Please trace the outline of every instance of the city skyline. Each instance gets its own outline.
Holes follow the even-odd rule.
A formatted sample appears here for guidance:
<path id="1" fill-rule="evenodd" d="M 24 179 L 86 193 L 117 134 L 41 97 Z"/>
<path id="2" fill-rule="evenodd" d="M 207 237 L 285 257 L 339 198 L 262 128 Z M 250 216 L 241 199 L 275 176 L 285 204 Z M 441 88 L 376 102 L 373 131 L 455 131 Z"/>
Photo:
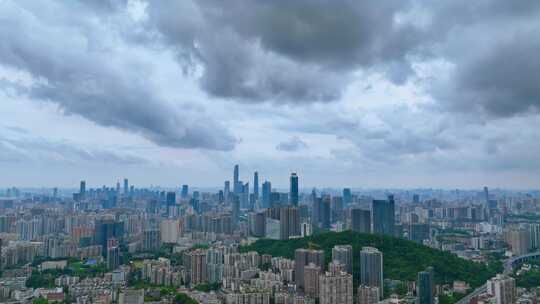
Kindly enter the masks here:
<path id="1" fill-rule="evenodd" d="M 533 0 L 514 5 L 503 1 L 434 3 L 417 1 L 385 1 L 375 5 L 345 1 L 323 2 L 272 3 L 264 10 L 262 4 L 212 4 L 196 1 L 161 3 L 140 0 L 120 1 L 51 1 L 43 2 L 7 0 L 0 2 L 0 37 L 4 43 L 0 53 L 0 166 L 0 186 L 71 186 L 83 178 L 98 184 L 109 184 L 128 175 L 136 185 L 174 185 L 179 182 L 204 187 L 219 185 L 229 174 L 230 167 L 237 163 L 247 172 L 257 171 L 280 187 L 285 189 L 289 172 L 298 172 L 306 186 L 397 187 L 478 188 L 484 186 L 521 189 L 540 188 L 539 131 L 534 127 L 540 124 L 537 81 L 540 75 L 536 54 L 540 40 L 540 6 Z M 344 18 L 321 18 L 330 10 Z M 176 18 L 175 11 L 182 11 L 193 18 Z M 252 17 L 242 13 L 244 9 L 254 12 Z"/>

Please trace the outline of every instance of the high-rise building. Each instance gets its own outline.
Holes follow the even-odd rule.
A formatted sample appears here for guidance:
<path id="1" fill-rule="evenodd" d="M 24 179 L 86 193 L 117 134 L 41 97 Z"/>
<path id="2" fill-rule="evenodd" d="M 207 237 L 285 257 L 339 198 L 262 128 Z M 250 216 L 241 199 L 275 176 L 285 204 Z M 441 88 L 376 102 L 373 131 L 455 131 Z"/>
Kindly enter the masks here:
<path id="1" fill-rule="evenodd" d="M 430 267 L 424 271 L 418 272 L 417 287 L 417 304 L 435 304 L 434 285 L 434 275 L 433 268 Z"/>
<path id="2" fill-rule="evenodd" d="M 142 240 L 142 250 L 148 252 L 155 251 L 159 250 L 159 249 L 161 245 L 161 240 L 160 231 L 157 229 L 147 229 L 143 231 Z"/>
<path id="3" fill-rule="evenodd" d="M 241 189 L 240 190 L 239 179 L 239 165 L 235 165 L 234 167 L 233 180 L 233 191 L 236 195 L 237 194 L 239 193 Z"/>
<path id="4" fill-rule="evenodd" d="M 266 217 L 265 212 L 253 212 L 249 214 L 249 225 L 250 233 L 252 236 L 259 237 L 263 237 L 265 236 L 266 228 Z"/>
<path id="5" fill-rule="evenodd" d="M 259 182 L 258 173 L 256 170 L 254 173 L 253 189 L 254 203 L 258 203 L 257 202 L 259 199 Z"/>
<path id="6" fill-rule="evenodd" d="M 429 239 L 430 237 L 430 227 L 428 223 L 412 223 L 410 224 L 409 225 L 409 235 L 408 233 L 409 240 L 422 244 L 424 240 Z"/>
<path id="7" fill-rule="evenodd" d="M 352 196 L 351 189 L 349 188 L 344 188 L 343 191 L 343 202 L 345 207 L 352 203 Z"/>
<path id="8" fill-rule="evenodd" d="M 226 202 L 229 202 L 230 192 L 230 181 L 225 181 L 224 184 L 224 198 Z"/>
<path id="9" fill-rule="evenodd" d="M 160 222 L 160 231 L 161 241 L 164 243 L 176 243 L 180 237 L 181 236 L 181 232 L 180 221 L 176 219 L 165 219 Z"/>
<path id="10" fill-rule="evenodd" d="M 196 250 L 189 253 L 190 259 L 190 275 L 191 273 L 190 282 L 192 285 L 196 285 L 207 282 L 206 256 L 206 251 L 199 249 Z"/>
<path id="11" fill-rule="evenodd" d="M 352 274 L 353 270 L 353 249 L 351 245 L 337 245 L 333 247 L 332 252 L 332 260 L 333 262 L 337 262 L 343 265 L 344 269 L 347 273 Z"/>
<path id="12" fill-rule="evenodd" d="M 264 208 L 268 208 L 272 207 L 270 203 L 271 189 L 271 184 L 269 181 L 265 181 L 262 185 L 262 207 Z"/>
<path id="13" fill-rule="evenodd" d="M 294 206 L 298 206 L 299 199 L 299 195 L 298 178 L 297 174 L 293 172 L 290 177 L 290 196 L 289 194 L 290 200 L 290 204 Z"/>
<path id="14" fill-rule="evenodd" d="M 189 190 L 189 186 L 187 185 L 182 185 L 181 193 L 181 197 L 182 199 L 186 199 L 188 198 Z"/>
<path id="15" fill-rule="evenodd" d="M 113 270 L 117 268 L 120 264 L 120 254 L 119 247 L 114 246 L 107 249 L 106 262 L 107 260 L 107 267 L 109 270 Z"/>
<path id="16" fill-rule="evenodd" d="M 99 219 L 95 221 L 95 234 L 94 239 L 96 245 L 102 245 L 102 256 L 105 257 L 107 256 L 107 243 L 110 238 L 120 239 L 123 237 L 124 231 L 124 226 L 122 222 L 117 222 L 111 219 Z"/>
<path id="17" fill-rule="evenodd" d="M 329 269 L 330 270 L 319 276 L 319 304 L 353 304 L 353 278 L 351 274 L 341 270 L 341 267 L 336 267 L 330 263 Z"/>
<path id="18" fill-rule="evenodd" d="M 129 186 L 128 179 L 126 178 L 124 178 L 124 190 L 123 188 L 124 192 L 124 196 L 127 196 L 129 192 Z"/>
<path id="19" fill-rule="evenodd" d="M 506 234 L 506 242 L 510 245 L 512 253 L 517 256 L 526 254 L 529 250 L 531 244 L 529 235 L 530 231 L 526 229 L 522 228 L 511 228 Z"/>
<path id="20" fill-rule="evenodd" d="M 517 296 L 516 291 L 515 280 L 509 276 L 498 274 L 497 276 L 487 281 L 487 292 L 495 298 L 497 304 L 511 304 L 516 303 Z"/>
<path id="21" fill-rule="evenodd" d="M 360 284 L 365 286 L 376 287 L 379 289 L 380 296 L 384 295 L 383 294 L 383 256 L 381 252 L 377 249 L 372 247 L 363 247 L 360 253 Z"/>
<path id="22" fill-rule="evenodd" d="M 319 295 L 319 276 L 321 272 L 321 268 L 313 263 L 309 263 L 308 265 L 304 267 L 304 286 L 305 284 L 304 291 L 305 295 L 312 298 L 317 298 Z"/>
<path id="23" fill-rule="evenodd" d="M 300 228 L 300 215 L 299 211 L 297 207 L 281 207 L 280 210 L 280 239 L 285 240 L 292 236 L 300 236 L 301 233 Z"/>
<path id="24" fill-rule="evenodd" d="M 176 193 L 172 191 L 171 192 L 167 192 L 166 197 L 166 205 L 169 206 L 174 206 L 176 203 Z"/>
<path id="25" fill-rule="evenodd" d="M 363 233 L 370 233 L 371 231 L 371 214 L 370 210 L 366 210 L 357 208 L 354 208 L 350 210 L 350 229 L 353 231 Z"/>
<path id="26" fill-rule="evenodd" d="M 387 200 L 373 200 L 372 209 L 373 228 L 373 232 L 377 234 L 381 234 L 393 236 L 395 235 L 395 205 L 393 195 L 389 195 Z"/>
<path id="27" fill-rule="evenodd" d="M 329 196 L 324 196 L 320 202 L 320 224 L 321 222 L 320 227 L 324 229 L 330 229 L 331 219 L 330 221 L 331 215 L 331 197 Z"/>
<path id="28" fill-rule="evenodd" d="M 240 213 L 240 199 L 238 195 L 236 194 L 234 194 L 232 200 L 232 216 L 233 226 L 236 227 L 237 227 L 239 219 Z"/>
<path id="29" fill-rule="evenodd" d="M 123 288 L 119 295 L 119 304 L 144 304 L 144 289 L 131 289 Z"/>
<path id="30" fill-rule="evenodd" d="M 300 249 L 295 249 L 295 281 L 298 288 L 304 290 L 304 268 L 311 263 L 317 266 L 324 272 L 324 251 L 320 250 Z"/>
<path id="31" fill-rule="evenodd" d="M 79 195 L 80 199 L 85 199 L 86 191 L 86 180 L 85 182 L 84 180 L 80 182 L 80 188 Z"/>
<path id="32" fill-rule="evenodd" d="M 373 287 L 361 285 L 359 285 L 357 295 L 358 293 L 358 304 L 374 304 L 378 303 L 380 298 L 381 298 L 378 287 Z"/>

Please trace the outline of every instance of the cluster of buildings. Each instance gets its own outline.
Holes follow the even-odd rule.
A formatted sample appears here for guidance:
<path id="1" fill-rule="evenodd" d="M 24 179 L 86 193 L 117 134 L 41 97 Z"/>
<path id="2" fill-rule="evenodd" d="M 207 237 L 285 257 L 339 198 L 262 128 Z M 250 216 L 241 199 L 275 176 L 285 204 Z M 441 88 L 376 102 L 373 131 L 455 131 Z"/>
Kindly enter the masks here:
<path id="1" fill-rule="evenodd" d="M 497 255 L 502 259 L 522 256 L 540 249 L 540 193 L 519 193 L 503 191 L 446 191 L 426 189 L 408 190 L 353 190 L 349 188 L 300 191 L 298 173 L 290 174 L 288 189 L 276 189 L 268 179 L 259 184 L 259 173 L 255 172 L 249 182 L 240 180 L 239 165 L 234 168 L 232 181 L 225 181 L 221 189 L 191 189 L 187 184 L 175 189 L 137 188 L 126 179 L 113 186 L 89 188 L 83 180 L 77 189 L 30 190 L 11 188 L 0 193 L 0 302 L 24 303 L 38 297 L 80 303 L 140 303 L 145 297 L 167 302 L 173 299 L 154 294 L 156 285 L 182 291 L 200 302 L 237 304 L 252 303 L 300 304 L 305 303 L 436 303 L 439 295 L 470 292 L 467 282 L 454 282 L 454 286 L 436 285 L 436 270 L 429 268 L 416 274 L 415 282 L 403 282 L 407 286 L 405 295 L 389 295 L 388 287 L 393 285 L 383 273 L 383 253 L 372 247 L 357 248 L 355 252 L 350 244 L 335 246 L 330 253 L 314 249 L 297 249 L 293 259 L 243 252 L 240 247 L 261 238 L 283 240 L 305 237 L 323 231 L 351 231 L 402 238 L 440 250 L 450 251 L 465 259 L 483 263 Z M 508 303 L 536 298 L 535 292 L 520 290 L 511 277 L 499 276 L 486 283 L 486 290 L 473 298 L 478 303 Z M 45 287 L 26 287 L 26 282 L 37 273 L 55 273 L 52 283 Z M 79 263 L 95 272 L 72 274 Z M 359 273 L 353 273 L 353 264 L 359 265 Z M 209 291 L 199 286 L 212 286 Z M 63 265 L 50 270 L 51 265 Z"/>

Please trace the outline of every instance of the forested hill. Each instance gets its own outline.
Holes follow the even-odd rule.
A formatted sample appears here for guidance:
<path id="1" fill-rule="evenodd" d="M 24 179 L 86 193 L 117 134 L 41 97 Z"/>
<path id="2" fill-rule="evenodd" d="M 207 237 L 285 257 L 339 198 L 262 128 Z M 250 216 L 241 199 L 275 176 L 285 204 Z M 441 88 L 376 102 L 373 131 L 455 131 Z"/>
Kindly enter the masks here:
<path id="1" fill-rule="evenodd" d="M 279 256 L 294 259 L 294 250 L 300 248 L 324 249 L 327 263 L 330 261 L 332 248 L 336 245 L 352 245 L 354 256 L 353 272 L 355 276 L 355 286 L 358 280 L 359 268 L 359 253 L 362 247 L 371 246 L 383 251 L 384 273 L 385 278 L 407 281 L 416 280 L 417 273 L 432 265 L 435 270 L 436 282 L 441 283 L 451 283 L 455 280 L 467 281 L 473 287 L 481 285 L 488 279 L 496 274 L 498 268 L 494 265 L 489 267 L 483 264 L 465 260 L 451 253 L 438 250 L 403 239 L 385 236 L 344 231 L 339 233 L 329 232 L 303 238 L 284 240 L 276 240 L 260 239 L 250 245 L 242 247 L 242 251 L 256 251 L 260 254 L 269 254 L 275 257 Z"/>

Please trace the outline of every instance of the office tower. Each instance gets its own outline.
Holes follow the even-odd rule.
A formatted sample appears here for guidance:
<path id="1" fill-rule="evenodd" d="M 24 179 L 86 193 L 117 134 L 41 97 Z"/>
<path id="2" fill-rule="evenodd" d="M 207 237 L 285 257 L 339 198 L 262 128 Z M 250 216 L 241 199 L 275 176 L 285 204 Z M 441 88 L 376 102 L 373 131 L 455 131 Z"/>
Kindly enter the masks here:
<path id="1" fill-rule="evenodd" d="M 249 198 L 249 183 L 245 183 L 244 185 L 240 180 L 240 189 L 238 194 L 240 198 L 240 204 L 241 208 L 250 210 L 252 209 L 250 205 Z"/>
<path id="2" fill-rule="evenodd" d="M 510 277 L 505 275 L 497 274 L 497 276 L 487 281 L 487 291 L 490 295 L 494 296 L 496 300 L 496 304 L 512 304 L 516 302 L 517 295 L 516 292 L 515 280 Z"/>
<path id="3" fill-rule="evenodd" d="M 258 172 L 256 171 L 255 170 L 254 175 L 253 189 L 254 203 L 256 203 L 259 199 L 259 183 Z"/>
<path id="4" fill-rule="evenodd" d="M 232 200 L 232 215 L 233 227 L 237 227 L 239 219 L 240 213 L 240 199 L 238 195 L 236 194 L 234 194 Z"/>
<path id="5" fill-rule="evenodd" d="M 374 304 L 378 303 L 380 298 L 381 298 L 378 287 L 373 287 L 361 285 L 359 285 L 357 295 L 358 293 L 358 304 Z"/>
<path id="6" fill-rule="evenodd" d="M 319 304 L 353 304 L 353 276 L 344 271 L 337 265 L 330 263 L 329 271 L 319 276 Z"/>
<path id="7" fill-rule="evenodd" d="M 343 191 L 343 203 L 345 207 L 352 203 L 352 196 L 351 189 L 349 188 L 344 188 Z"/>
<path id="8" fill-rule="evenodd" d="M 269 181 L 265 181 L 262 185 L 262 204 L 263 208 L 268 208 L 272 207 L 270 203 L 271 188 L 271 184 Z"/>
<path id="9" fill-rule="evenodd" d="M 372 247 L 363 247 L 360 253 L 360 284 L 365 286 L 376 287 L 379 289 L 379 293 L 382 298 L 383 292 L 383 256 L 381 252 L 377 249 Z"/>
<path id="10" fill-rule="evenodd" d="M 172 206 L 176 204 L 176 193 L 171 191 L 172 192 L 167 192 L 166 197 L 166 205 L 168 206 Z"/>
<path id="11" fill-rule="evenodd" d="M 86 183 L 84 180 L 80 182 L 80 187 L 79 196 L 81 200 L 85 199 L 86 191 Z"/>
<path id="12" fill-rule="evenodd" d="M 485 186 L 484 189 L 484 196 L 486 204 L 486 206 L 489 206 L 489 191 L 487 186 Z"/>
<path id="13" fill-rule="evenodd" d="M 304 290 L 304 268 L 311 263 L 319 267 L 324 272 L 324 251 L 320 250 L 300 249 L 295 249 L 295 278 L 296 284 L 298 288 Z"/>
<path id="14" fill-rule="evenodd" d="M 331 200 L 331 222 L 334 223 L 340 221 L 342 221 L 343 215 L 343 201 L 342 197 L 338 196 L 334 196 Z"/>
<path id="15" fill-rule="evenodd" d="M 181 197 L 182 199 L 186 199 L 188 198 L 189 190 L 188 185 L 182 185 L 181 193 Z"/>
<path id="16" fill-rule="evenodd" d="M 233 183 L 233 192 L 236 194 L 238 194 L 241 189 L 240 190 L 239 183 L 239 166 L 237 165 L 234 166 Z"/>
<path id="17" fill-rule="evenodd" d="M 119 197 L 120 193 L 120 188 L 121 190 L 120 186 L 120 182 L 121 181 L 117 180 L 116 187 L 116 193 Z"/>
<path id="18" fill-rule="evenodd" d="M 299 195 L 298 182 L 298 178 L 297 174 L 293 172 L 290 177 L 290 204 L 294 206 L 297 206 L 299 201 Z"/>
<path id="19" fill-rule="evenodd" d="M 102 245 L 102 256 L 106 258 L 107 252 L 107 243 L 110 238 L 120 239 L 123 237 L 124 231 L 124 226 L 122 222 L 116 222 L 111 219 L 99 219 L 95 221 L 95 234 L 94 238 L 96 245 Z"/>
<path id="20" fill-rule="evenodd" d="M 320 227 L 321 218 L 322 200 L 323 199 L 316 197 L 316 193 L 314 188 L 312 191 L 311 199 L 312 197 L 311 223 L 313 227 Z"/>
<path id="21" fill-rule="evenodd" d="M 120 254 L 119 247 L 115 246 L 107 249 L 106 262 L 107 260 L 107 267 L 109 270 L 113 270 L 117 268 L 120 264 Z"/>
<path id="22" fill-rule="evenodd" d="M 160 231 L 156 229 L 147 229 L 143 231 L 142 244 L 142 250 L 147 252 L 154 251 L 158 251 L 161 246 L 161 238 Z"/>
<path id="23" fill-rule="evenodd" d="M 319 295 L 319 276 L 321 272 L 321 268 L 316 265 L 312 263 L 310 263 L 304 267 L 304 286 L 305 284 L 304 291 L 305 295 L 312 298 L 317 298 Z"/>
<path id="24" fill-rule="evenodd" d="M 128 179 L 126 178 L 124 178 L 124 196 L 127 196 L 128 195 L 129 187 Z"/>
<path id="25" fill-rule="evenodd" d="M 326 196 L 319 202 L 321 203 L 320 208 L 320 218 L 321 228 L 326 229 L 330 229 L 330 223 L 331 223 L 330 219 L 331 213 L 331 200 L 330 196 Z"/>
<path id="26" fill-rule="evenodd" d="M 224 184 L 224 197 L 226 202 L 229 202 L 230 190 L 230 181 L 225 181 Z"/>
<path id="27" fill-rule="evenodd" d="M 190 265 L 190 283 L 194 286 L 203 283 L 207 281 L 206 255 L 206 251 L 198 249 L 189 253 L 190 259 L 189 257 Z"/>
<path id="28" fill-rule="evenodd" d="M 253 212 L 249 214 L 249 222 L 250 234 L 255 237 L 263 237 L 265 236 L 266 226 L 266 217 L 265 212 Z"/>
<path id="29" fill-rule="evenodd" d="M 363 233 L 370 233 L 371 231 L 371 214 L 370 210 L 366 210 L 357 208 L 354 208 L 350 210 L 350 229 L 353 231 Z"/>
<path id="30" fill-rule="evenodd" d="M 395 235 L 395 205 L 393 195 L 389 195 L 387 200 L 373 200 L 372 207 L 373 232 L 377 234 L 381 234 L 393 236 Z"/>
<path id="31" fill-rule="evenodd" d="M 338 262 L 344 266 L 344 269 L 347 273 L 352 274 L 353 268 L 353 253 L 352 251 L 353 249 L 351 245 L 337 245 L 333 247 L 332 252 L 332 261 L 334 262 Z"/>
<path id="32" fill-rule="evenodd" d="M 429 267 L 424 271 L 418 272 L 417 287 L 417 304 L 435 304 L 434 285 L 434 275 L 433 268 Z"/>
<path id="33" fill-rule="evenodd" d="M 300 216 L 299 211 L 297 207 L 284 207 L 280 209 L 280 239 L 285 240 L 292 236 L 298 236 L 301 234 L 300 229 Z"/>

